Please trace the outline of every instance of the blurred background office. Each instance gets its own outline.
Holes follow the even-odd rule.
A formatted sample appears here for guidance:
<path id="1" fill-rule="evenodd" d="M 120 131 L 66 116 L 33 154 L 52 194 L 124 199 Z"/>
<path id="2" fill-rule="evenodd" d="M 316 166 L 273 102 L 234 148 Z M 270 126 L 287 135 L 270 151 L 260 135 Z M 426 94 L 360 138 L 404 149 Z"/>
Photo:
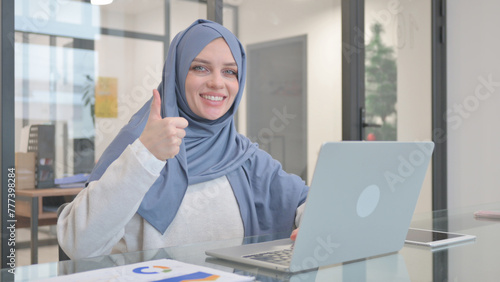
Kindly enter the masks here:
<path id="1" fill-rule="evenodd" d="M 13 49 L 12 65 L 6 57 L 2 57 L 2 139 L 7 129 L 13 135 L 12 144 L 2 157 L 26 152 L 30 127 L 41 125 L 53 126 L 53 159 L 46 163 L 52 167 L 52 179 L 88 173 L 117 132 L 148 99 L 161 80 L 163 66 L 170 39 L 196 19 L 212 15 L 239 37 L 248 54 L 248 75 L 245 95 L 237 117 L 238 129 L 282 162 L 287 171 L 300 175 L 308 184 L 311 180 L 319 147 L 324 142 L 346 139 L 346 100 L 354 92 L 346 93 L 346 69 L 353 68 L 356 60 L 363 59 L 363 65 L 358 71 L 359 76 L 351 76 L 352 85 L 362 85 L 358 113 L 365 125 L 353 125 L 360 130 L 359 140 L 433 140 L 443 149 L 429 170 L 418 204 L 416 212 L 428 212 L 436 208 L 436 197 L 441 197 L 441 207 L 461 207 L 499 200 L 500 150 L 496 144 L 500 137 L 494 122 L 499 121 L 500 89 L 499 39 L 494 35 L 498 20 L 495 13 L 500 7 L 496 1 L 369 0 L 359 1 L 325 0 L 116 0 L 107 5 L 96 5 L 84 0 L 24 0 L 20 1 L 2 1 L 2 47 L 8 39 Z M 349 23 L 348 15 L 363 15 L 362 27 L 350 29 L 351 42 L 346 41 L 344 29 Z M 40 262 L 57 260 L 57 254 L 49 243 L 47 254 Z M 41 238 L 54 238 L 52 228 L 43 226 Z M 436 22 L 446 17 L 446 28 L 436 32 Z M 30 241 L 29 234 L 19 229 L 18 241 Z M 14 20 L 10 30 L 3 13 L 12 13 Z M 19 265 L 31 263 L 24 253 L 18 256 Z M 8 108 L 15 109 L 13 117 L 6 117 Z M 435 52 L 439 46 L 445 47 L 436 59 Z M 17 252 L 30 252 L 26 247 Z M 211 13 L 214 8 L 222 13 Z"/>

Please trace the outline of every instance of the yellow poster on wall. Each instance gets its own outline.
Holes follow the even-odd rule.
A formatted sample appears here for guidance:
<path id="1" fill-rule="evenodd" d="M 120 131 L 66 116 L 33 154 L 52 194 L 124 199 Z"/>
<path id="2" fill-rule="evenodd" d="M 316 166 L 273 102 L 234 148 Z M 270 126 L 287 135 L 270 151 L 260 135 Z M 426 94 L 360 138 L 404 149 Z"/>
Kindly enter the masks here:
<path id="1" fill-rule="evenodd" d="M 117 78 L 109 77 L 99 77 L 96 85 L 95 96 L 95 117 L 104 117 L 106 118 L 117 117 L 118 102 L 117 99 Z"/>

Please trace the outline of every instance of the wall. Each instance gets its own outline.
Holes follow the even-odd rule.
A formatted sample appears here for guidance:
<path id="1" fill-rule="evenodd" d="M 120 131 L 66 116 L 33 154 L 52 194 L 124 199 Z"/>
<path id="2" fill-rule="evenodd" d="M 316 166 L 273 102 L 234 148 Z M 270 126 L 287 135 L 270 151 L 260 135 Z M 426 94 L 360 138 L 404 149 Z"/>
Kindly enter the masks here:
<path id="1" fill-rule="evenodd" d="M 500 201 L 500 162 L 500 158 L 498 122 L 500 118 L 500 38 L 498 34 L 500 2 L 485 0 L 475 1 L 456 0 L 447 2 L 447 85 L 448 111 L 447 115 L 448 129 L 448 205 L 449 209 L 464 208 L 472 216 L 476 205 Z M 480 225 L 452 219 L 449 224 L 450 230 L 459 229 L 464 233 L 474 234 L 478 237 L 474 254 L 482 262 L 495 264 L 498 258 L 495 252 L 484 250 L 496 247 L 478 244 L 484 231 L 475 228 Z M 463 253 L 470 251 L 461 247 L 449 251 L 449 273 L 453 273 L 456 277 L 449 277 L 450 282 L 457 277 L 466 277 L 470 265 L 467 260 L 459 259 L 464 257 Z"/>
<path id="2" fill-rule="evenodd" d="M 447 53 L 448 131 L 448 207 L 453 208 L 500 201 L 500 180 L 498 176 L 500 172 L 500 158 L 498 122 L 500 118 L 500 40 L 498 34 L 500 2 L 484 0 L 473 2 L 462 0 L 447 1 Z"/>

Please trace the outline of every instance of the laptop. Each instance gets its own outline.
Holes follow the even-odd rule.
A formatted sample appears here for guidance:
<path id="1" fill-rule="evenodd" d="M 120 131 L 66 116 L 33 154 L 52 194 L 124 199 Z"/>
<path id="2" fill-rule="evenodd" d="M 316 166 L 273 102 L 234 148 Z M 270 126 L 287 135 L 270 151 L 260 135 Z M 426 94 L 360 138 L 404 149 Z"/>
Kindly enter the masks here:
<path id="1" fill-rule="evenodd" d="M 410 224 L 434 147 L 434 142 L 362 141 L 325 142 L 321 147 L 297 237 L 294 243 L 289 238 L 272 241 L 223 248 L 205 251 L 209 256 L 264 268 L 293 273 L 317 268 L 323 266 L 352 261 L 397 252 L 403 247 Z"/>

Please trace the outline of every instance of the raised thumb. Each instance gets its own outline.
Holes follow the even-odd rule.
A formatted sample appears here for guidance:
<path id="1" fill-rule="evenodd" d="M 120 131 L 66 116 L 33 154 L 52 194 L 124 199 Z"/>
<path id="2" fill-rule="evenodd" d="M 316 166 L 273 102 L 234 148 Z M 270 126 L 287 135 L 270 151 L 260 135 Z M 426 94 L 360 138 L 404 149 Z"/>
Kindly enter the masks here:
<path id="1" fill-rule="evenodd" d="M 148 116 L 153 117 L 159 119 L 161 119 L 161 99 L 158 90 L 154 89 L 153 92 L 153 99 L 151 105 L 150 115 Z"/>

